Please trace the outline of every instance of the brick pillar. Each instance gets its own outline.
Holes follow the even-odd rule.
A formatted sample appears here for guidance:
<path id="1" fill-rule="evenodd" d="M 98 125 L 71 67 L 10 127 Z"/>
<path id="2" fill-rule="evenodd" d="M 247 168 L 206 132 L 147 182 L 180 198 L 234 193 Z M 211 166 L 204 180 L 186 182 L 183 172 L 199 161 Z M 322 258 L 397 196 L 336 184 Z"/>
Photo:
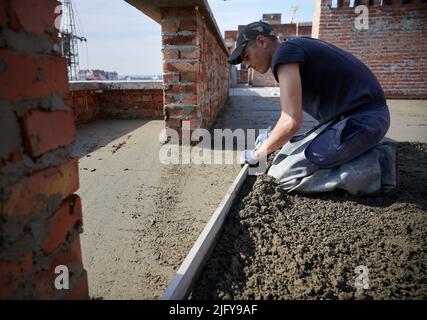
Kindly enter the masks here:
<path id="1" fill-rule="evenodd" d="M 197 82 L 200 77 L 201 62 L 200 61 L 200 43 L 201 37 L 198 33 L 198 25 L 200 22 L 200 15 L 198 11 L 195 7 L 190 7 L 186 8 L 161 8 L 161 25 L 164 67 L 164 102 L 166 127 L 175 129 L 181 132 L 182 120 L 190 121 L 193 127 L 199 127 L 202 116 L 197 94 Z"/>
<path id="2" fill-rule="evenodd" d="M 169 8 L 161 8 L 161 24 L 164 66 L 164 102 L 166 127 L 174 129 L 181 133 L 191 134 L 195 128 L 209 128 L 214 122 L 228 95 L 230 67 L 227 63 L 228 53 L 224 44 L 219 41 L 215 31 L 209 23 L 212 23 L 210 16 L 204 17 L 197 6 Z M 183 121 L 189 121 L 190 129 L 183 128 Z"/>
<path id="3" fill-rule="evenodd" d="M 320 17 L 321 9 L 320 1 L 315 1 L 314 3 L 313 14 L 313 18 L 312 31 L 311 36 L 314 38 L 318 38 L 319 32 Z"/>
<path id="4" fill-rule="evenodd" d="M 54 24 L 56 17 L 55 10 L 59 3 L 54 0 L 0 0 L 0 86 L 0 126 L 2 131 L 0 146 L 0 299 L 88 299 L 87 273 L 83 268 L 79 235 L 82 230 L 82 216 L 80 198 L 73 193 L 78 189 L 78 159 L 72 157 L 67 146 L 75 140 L 75 127 L 73 113 L 63 102 L 62 95 L 68 91 L 67 62 L 58 54 L 59 40 Z M 66 285 L 67 273 L 69 277 L 69 289 L 58 290 L 54 285 L 56 279 L 58 284 Z M 66 266 L 69 272 L 61 271 L 55 272 L 56 266 Z"/>

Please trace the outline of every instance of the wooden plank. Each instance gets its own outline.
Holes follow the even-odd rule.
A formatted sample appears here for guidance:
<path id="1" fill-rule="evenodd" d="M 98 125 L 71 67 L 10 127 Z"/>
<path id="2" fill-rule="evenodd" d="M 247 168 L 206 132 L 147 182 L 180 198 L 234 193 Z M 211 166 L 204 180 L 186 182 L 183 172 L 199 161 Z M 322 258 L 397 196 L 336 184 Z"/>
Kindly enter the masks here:
<path id="1" fill-rule="evenodd" d="M 208 258 L 209 254 L 213 248 L 218 234 L 239 190 L 243 184 L 248 174 L 249 167 L 246 163 L 241 170 L 216 210 L 208 222 L 175 275 L 164 292 L 160 299 L 163 300 L 181 300 L 186 298 L 190 290 L 192 285 Z"/>

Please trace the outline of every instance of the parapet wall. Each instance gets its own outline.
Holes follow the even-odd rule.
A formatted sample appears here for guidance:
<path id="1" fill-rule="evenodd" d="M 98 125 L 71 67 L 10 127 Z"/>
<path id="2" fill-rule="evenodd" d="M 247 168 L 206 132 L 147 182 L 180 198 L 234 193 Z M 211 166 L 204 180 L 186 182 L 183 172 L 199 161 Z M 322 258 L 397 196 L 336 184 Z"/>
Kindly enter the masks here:
<path id="1" fill-rule="evenodd" d="M 356 27 L 355 22 L 360 13 L 355 13 L 355 7 L 349 7 L 350 0 L 339 1 L 336 8 L 332 8 L 332 0 L 320 0 L 315 2 L 315 10 L 312 36 L 331 42 L 349 51 L 366 63 L 378 78 L 384 89 L 387 98 L 394 98 L 423 99 L 427 98 L 427 53 L 427 5 L 426 1 L 420 0 L 405 1 L 397 0 L 381 1 L 377 0 L 371 1 L 356 1 L 356 5 L 365 5 L 368 10 L 368 30 Z"/>
<path id="2" fill-rule="evenodd" d="M 65 98 L 65 103 L 72 108 L 76 124 L 86 123 L 96 118 L 124 118 L 128 119 L 137 118 L 164 119 L 164 112 L 163 81 L 74 81 L 70 83 L 70 91 Z"/>

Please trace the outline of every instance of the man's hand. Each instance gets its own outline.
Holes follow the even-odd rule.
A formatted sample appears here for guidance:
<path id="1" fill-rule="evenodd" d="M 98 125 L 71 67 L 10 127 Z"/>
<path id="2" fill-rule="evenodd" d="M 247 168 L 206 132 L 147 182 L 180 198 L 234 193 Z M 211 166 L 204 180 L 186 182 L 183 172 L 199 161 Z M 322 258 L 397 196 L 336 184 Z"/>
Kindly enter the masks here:
<path id="1" fill-rule="evenodd" d="M 247 164 L 254 165 L 258 163 L 259 162 L 259 158 L 255 155 L 255 151 L 253 150 L 243 150 L 240 156 L 240 164 L 243 165 L 247 163 Z"/>

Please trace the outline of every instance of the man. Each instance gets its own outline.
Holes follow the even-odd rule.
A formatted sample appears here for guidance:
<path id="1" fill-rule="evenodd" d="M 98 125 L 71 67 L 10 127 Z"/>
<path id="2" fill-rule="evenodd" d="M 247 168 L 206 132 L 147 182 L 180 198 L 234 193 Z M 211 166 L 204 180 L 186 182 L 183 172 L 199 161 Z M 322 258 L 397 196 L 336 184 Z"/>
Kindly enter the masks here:
<path id="1" fill-rule="evenodd" d="M 317 169 L 335 168 L 360 156 L 377 145 L 385 135 L 390 125 L 390 116 L 384 93 L 377 79 L 368 67 L 350 53 L 325 41 L 308 37 L 292 37 L 280 44 L 274 35 L 271 25 L 260 21 L 251 23 L 239 34 L 235 49 L 227 60 L 231 64 L 238 64 L 244 61 L 247 66 L 263 74 L 271 70 L 280 87 L 281 114 L 273 130 L 269 134 L 258 137 L 258 147 L 253 150 L 245 150 L 241 157 L 243 162 L 252 164 L 257 163 L 259 159 L 287 144 L 301 127 L 303 119 L 303 110 L 320 122 L 323 127 L 311 136 L 303 151 L 304 160 Z M 306 175 L 311 174 L 316 170 L 312 169 Z"/>

